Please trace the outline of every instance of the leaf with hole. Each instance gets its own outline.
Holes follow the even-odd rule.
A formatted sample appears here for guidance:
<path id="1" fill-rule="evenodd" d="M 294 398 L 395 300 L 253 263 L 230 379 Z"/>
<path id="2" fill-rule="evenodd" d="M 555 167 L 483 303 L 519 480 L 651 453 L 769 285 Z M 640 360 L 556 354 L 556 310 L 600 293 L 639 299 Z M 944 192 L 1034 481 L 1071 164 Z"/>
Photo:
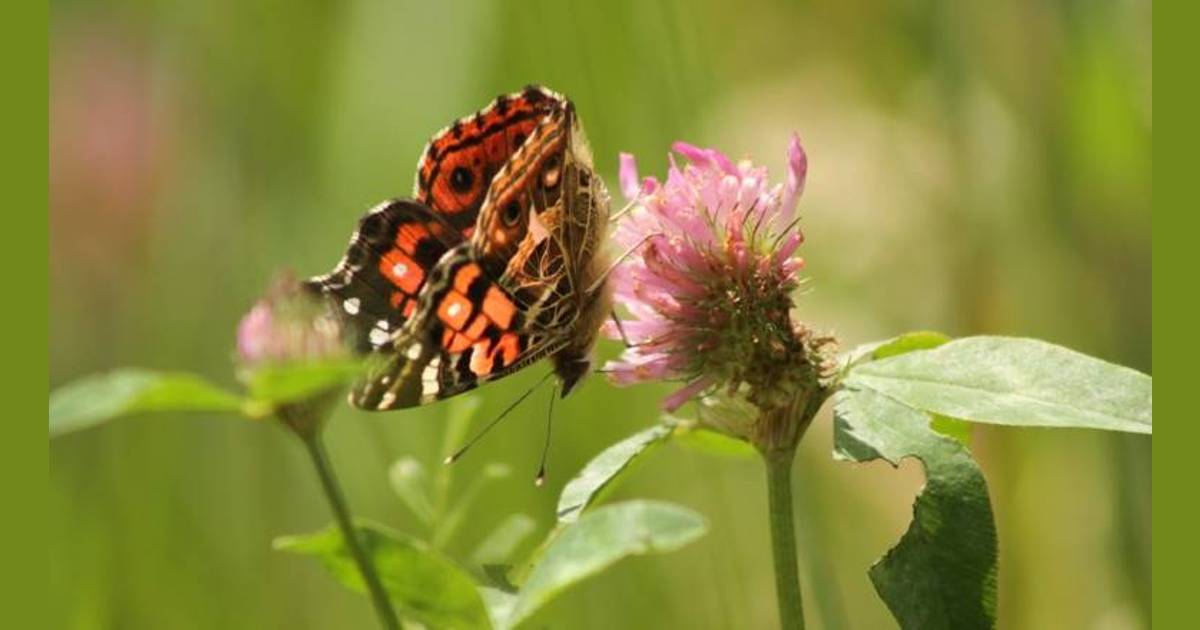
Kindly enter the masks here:
<path id="1" fill-rule="evenodd" d="M 835 456 L 860 463 L 882 458 L 897 467 L 904 457 L 917 457 L 924 467 L 927 483 L 917 496 L 913 509 L 913 520 L 899 543 L 871 567 L 869 574 L 875 587 L 903 629 L 964 630 L 993 628 L 995 621 L 997 567 L 997 537 L 985 479 L 965 446 L 954 437 L 943 435 L 931 428 L 931 416 L 870 390 L 847 388 L 835 394 Z"/>

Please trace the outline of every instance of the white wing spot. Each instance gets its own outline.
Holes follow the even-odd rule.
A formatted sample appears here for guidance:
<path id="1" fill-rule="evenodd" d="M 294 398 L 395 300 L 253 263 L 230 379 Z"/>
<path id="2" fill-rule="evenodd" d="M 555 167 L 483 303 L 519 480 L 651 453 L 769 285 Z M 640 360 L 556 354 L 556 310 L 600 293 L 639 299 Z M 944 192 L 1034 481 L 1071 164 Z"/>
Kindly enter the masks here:
<path id="1" fill-rule="evenodd" d="M 420 343 L 415 343 L 407 349 L 406 357 L 410 360 L 416 360 L 420 358 L 422 350 L 422 347 Z"/>
<path id="2" fill-rule="evenodd" d="M 407 266 L 402 263 L 397 263 L 393 265 L 392 270 L 393 275 L 397 278 L 403 278 L 407 271 Z"/>
<path id="3" fill-rule="evenodd" d="M 447 315 L 450 317 L 455 317 L 459 313 L 461 309 L 461 305 L 456 302 L 450 305 L 447 310 Z"/>
<path id="4" fill-rule="evenodd" d="M 385 409 L 389 407 L 393 404 L 396 399 L 396 394 L 388 390 L 382 397 L 377 407 L 379 409 Z"/>
<path id="5" fill-rule="evenodd" d="M 356 297 L 346 299 L 343 303 L 343 307 L 346 312 L 351 315 L 358 315 L 360 308 L 360 299 Z"/>
<path id="6" fill-rule="evenodd" d="M 369 334 L 369 340 L 371 344 L 377 347 L 382 345 L 388 341 L 390 337 L 387 331 L 379 328 L 373 328 Z"/>

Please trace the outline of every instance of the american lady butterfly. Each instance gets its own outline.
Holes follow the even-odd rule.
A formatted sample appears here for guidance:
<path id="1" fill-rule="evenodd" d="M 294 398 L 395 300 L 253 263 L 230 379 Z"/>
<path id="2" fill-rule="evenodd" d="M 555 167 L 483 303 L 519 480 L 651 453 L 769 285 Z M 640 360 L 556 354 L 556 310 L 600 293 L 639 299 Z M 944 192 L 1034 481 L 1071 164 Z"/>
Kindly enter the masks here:
<path id="1" fill-rule="evenodd" d="M 548 356 L 566 394 L 587 373 L 599 326 L 612 307 L 600 243 L 607 227 L 609 195 L 593 169 L 592 156 L 572 102 L 553 92 L 533 85 L 518 93 L 499 97 L 479 113 L 459 120 L 433 137 L 418 164 L 413 200 L 391 200 L 378 205 L 362 218 L 345 255 L 331 273 L 308 280 L 305 285 L 329 298 L 360 349 L 376 358 L 365 379 L 351 392 L 351 404 L 371 411 L 406 408 L 446 398 L 514 372 Z"/>

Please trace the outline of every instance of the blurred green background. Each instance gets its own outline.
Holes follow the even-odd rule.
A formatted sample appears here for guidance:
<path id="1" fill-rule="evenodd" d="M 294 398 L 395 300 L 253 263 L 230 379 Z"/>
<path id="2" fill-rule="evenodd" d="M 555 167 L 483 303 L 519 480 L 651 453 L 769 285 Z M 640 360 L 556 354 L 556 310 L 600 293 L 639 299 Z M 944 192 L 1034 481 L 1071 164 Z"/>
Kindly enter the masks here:
<path id="1" fill-rule="evenodd" d="M 803 212 L 808 281 L 797 315 L 853 344 L 916 328 L 1037 336 L 1146 371 L 1150 371 L 1152 58 L 1150 2 L 769 2 L 466 3 L 53 0 L 51 4 L 50 385 L 116 365 L 197 370 L 230 385 L 234 325 L 279 267 L 322 273 L 337 260 L 359 214 L 384 197 L 409 194 L 418 153 L 432 131 L 529 82 L 541 82 L 574 98 L 613 191 L 618 151 L 637 153 L 644 172 L 662 174 L 669 142 L 684 139 L 764 162 L 781 178 L 787 132 L 801 132 L 811 164 Z M 273 536 L 318 528 L 332 520 L 299 444 L 272 425 L 192 416 L 126 421 L 56 440 L 50 446 L 53 628 L 345 628 L 374 624 L 367 600 L 344 590 L 308 559 L 270 551 Z M 980 428 L 973 446 L 990 482 L 1000 535 L 1000 619 L 1003 628 L 1145 628 L 1150 622 L 1150 438 L 1085 432 Z M 535 627 L 771 627 L 775 620 L 762 471 L 758 462 L 720 460 L 671 448 L 650 460 L 616 495 L 676 500 L 708 515 L 711 533 L 678 554 L 630 561 L 556 601 Z M 796 471 L 802 563 L 812 628 L 894 628 L 865 570 L 906 529 L 921 469 L 832 462 L 829 417 L 824 413 L 805 441 Z M 560 486 L 601 448 L 654 421 L 661 387 L 617 389 L 594 376 L 558 410 L 547 488 L 531 484 L 541 446 L 544 400 L 537 396 L 457 466 L 460 484 L 497 460 L 517 473 L 484 496 L 449 551 L 462 555 L 507 514 L 522 510 L 549 528 Z M 342 408 L 329 429 L 331 452 L 357 512 L 405 530 L 420 530 L 386 484 L 388 465 L 407 453 L 436 466 L 445 409 L 438 406 L 377 416 Z M 538 369 L 481 390 L 487 417 L 543 373 Z M 599 355 L 611 358 L 618 345 L 603 341 Z"/>

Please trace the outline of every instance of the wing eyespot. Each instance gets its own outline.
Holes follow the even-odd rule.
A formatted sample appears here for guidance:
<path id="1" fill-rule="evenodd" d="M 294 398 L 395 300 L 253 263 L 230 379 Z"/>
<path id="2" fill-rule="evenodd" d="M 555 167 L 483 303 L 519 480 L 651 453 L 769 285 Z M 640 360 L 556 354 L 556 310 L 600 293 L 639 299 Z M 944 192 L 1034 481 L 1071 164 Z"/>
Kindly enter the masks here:
<path id="1" fill-rule="evenodd" d="M 504 206 L 501 216 L 502 220 L 507 227 L 514 227 L 519 223 L 521 216 L 521 207 L 518 201 L 514 200 Z"/>
<path id="2" fill-rule="evenodd" d="M 474 175 L 471 170 L 462 166 L 458 166 L 451 171 L 450 178 L 450 186 L 458 193 L 463 194 L 468 192 L 472 189 L 474 182 Z"/>

